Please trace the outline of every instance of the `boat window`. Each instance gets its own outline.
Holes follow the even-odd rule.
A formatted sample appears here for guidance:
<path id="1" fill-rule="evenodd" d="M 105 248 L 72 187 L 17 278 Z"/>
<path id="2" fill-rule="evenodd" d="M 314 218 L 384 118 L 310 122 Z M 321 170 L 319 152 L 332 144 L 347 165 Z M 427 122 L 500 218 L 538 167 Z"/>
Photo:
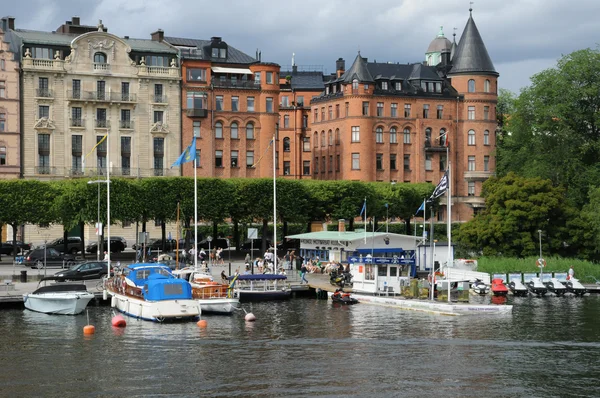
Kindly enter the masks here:
<path id="1" fill-rule="evenodd" d="M 165 276 L 169 276 L 171 275 L 166 269 L 162 268 L 161 267 L 158 271 L 159 274 Z"/>
<path id="2" fill-rule="evenodd" d="M 387 276 L 387 266 L 383 265 L 379 265 L 378 268 L 378 276 L 383 277 Z"/>
<path id="3" fill-rule="evenodd" d="M 178 284 L 172 283 L 174 284 L 164 284 L 163 286 L 164 288 L 164 292 L 165 296 L 169 296 L 182 295 L 183 293 L 183 284 Z"/>

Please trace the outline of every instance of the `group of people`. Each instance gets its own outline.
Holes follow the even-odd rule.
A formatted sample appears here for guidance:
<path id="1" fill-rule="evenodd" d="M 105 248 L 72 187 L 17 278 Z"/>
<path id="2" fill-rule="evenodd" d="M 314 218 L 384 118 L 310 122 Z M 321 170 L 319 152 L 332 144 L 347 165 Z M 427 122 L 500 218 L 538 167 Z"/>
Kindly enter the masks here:
<path id="1" fill-rule="evenodd" d="M 210 261 L 212 264 L 219 265 L 223 265 L 224 261 L 222 253 L 224 248 L 216 247 L 211 249 L 210 253 L 207 253 L 204 248 L 200 248 L 198 253 L 193 245 L 188 252 L 184 249 L 181 251 L 182 261 L 186 263 L 193 264 L 197 253 L 198 258 L 201 263 Z"/>

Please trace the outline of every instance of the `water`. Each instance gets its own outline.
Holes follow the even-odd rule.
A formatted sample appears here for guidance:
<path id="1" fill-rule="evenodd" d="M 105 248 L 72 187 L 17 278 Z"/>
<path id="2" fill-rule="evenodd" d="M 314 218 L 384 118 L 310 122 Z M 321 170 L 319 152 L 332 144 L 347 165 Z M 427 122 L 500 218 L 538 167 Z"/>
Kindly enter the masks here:
<path id="1" fill-rule="evenodd" d="M 150 397 L 163 396 L 186 397 L 209 396 L 221 397 L 308 396 L 369 396 L 528 397 L 599 396 L 600 356 L 599 297 L 548 297 L 544 298 L 516 298 L 509 300 L 515 305 L 513 315 L 445 317 L 363 304 L 347 307 L 336 307 L 329 301 L 307 299 L 242 305 L 257 316 L 256 323 L 245 323 L 242 312 L 230 317 L 204 316 L 209 326 L 203 330 L 194 323 L 162 325 L 128 318 L 128 327 L 117 331 L 110 326 L 111 309 L 107 307 L 89 307 L 90 324 L 96 327 L 95 336 L 83 337 L 86 316 L 54 316 L 19 310 L 3 310 L 0 324 L 1 346 L 0 396 L 11 397 Z"/>

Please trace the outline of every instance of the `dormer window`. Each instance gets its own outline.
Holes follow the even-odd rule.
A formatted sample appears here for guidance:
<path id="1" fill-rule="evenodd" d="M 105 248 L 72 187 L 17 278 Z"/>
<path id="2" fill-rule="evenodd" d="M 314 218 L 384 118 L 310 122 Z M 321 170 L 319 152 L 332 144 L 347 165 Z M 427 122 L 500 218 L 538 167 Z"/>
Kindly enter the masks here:
<path id="1" fill-rule="evenodd" d="M 213 58 L 220 58 L 224 59 L 227 58 L 227 49 L 223 48 L 212 48 L 212 50 L 211 54 Z"/>
<path id="2" fill-rule="evenodd" d="M 107 62 L 107 57 L 105 53 L 100 52 L 96 52 L 94 55 L 94 63 L 101 64 L 106 64 Z"/>
<path id="3" fill-rule="evenodd" d="M 326 86 L 325 88 L 326 90 L 325 94 L 328 95 L 329 95 L 329 86 Z"/>
<path id="4" fill-rule="evenodd" d="M 401 91 L 402 87 L 402 86 L 401 82 L 395 82 L 395 90 L 397 91 Z"/>
<path id="5" fill-rule="evenodd" d="M 219 54 L 219 49 L 217 48 L 212 48 L 212 57 L 214 58 L 218 58 Z"/>
<path id="6" fill-rule="evenodd" d="M 382 90 L 388 90 L 388 83 L 384 81 L 385 82 L 381 82 L 381 86 Z"/>

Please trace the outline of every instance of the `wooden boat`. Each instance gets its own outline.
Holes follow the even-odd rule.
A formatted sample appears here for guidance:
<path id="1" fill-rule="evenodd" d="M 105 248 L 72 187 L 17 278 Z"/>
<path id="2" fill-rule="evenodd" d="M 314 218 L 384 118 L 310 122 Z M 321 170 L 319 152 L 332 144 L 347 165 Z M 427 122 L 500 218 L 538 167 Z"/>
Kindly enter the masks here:
<path id="1" fill-rule="evenodd" d="M 173 321 L 188 321 L 195 320 L 201 313 L 200 305 L 193 298 L 191 285 L 187 281 L 175 277 L 168 266 L 157 263 L 136 263 L 126 267 L 105 282 L 105 288 L 111 296 L 111 306 L 124 314 L 141 319 L 158 322 Z"/>
<path id="2" fill-rule="evenodd" d="M 282 300 L 289 299 L 291 294 L 286 275 L 268 274 L 244 274 L 228 277 L 234 290 L 234 295 L 240 299 L 240 302 L 278 300 Z"/>
<path id="3" fill-rule="evenodd" d="M 36 290 L 32 293 L 24 294 L 23 296 L 25 308 L 33 311 L 50 314 L 75 315 L 84 311 L 90 301 L 94 298 L 94 294 L 87 291 L 86 285 L 82 283 L 60 283 L 47 285 L 47 281 L 51 280 L 55 281 L 59 279 L 55 277 L 46 277 L 41 280 Z"/>
<path id="4" fill-rule="evenodd" d="M 233 288 L 227 283 L 219 283 L 208 273 L 196 270 L 193 268 L 190 267 L 179 270 L 173 271 L 173 274 L 187 281 L 191 284 L 193 297 L 200 305 L 202 313 L 225 314 L 232 314 L 239 306 L 240 299 L 234 296 Z"/>

